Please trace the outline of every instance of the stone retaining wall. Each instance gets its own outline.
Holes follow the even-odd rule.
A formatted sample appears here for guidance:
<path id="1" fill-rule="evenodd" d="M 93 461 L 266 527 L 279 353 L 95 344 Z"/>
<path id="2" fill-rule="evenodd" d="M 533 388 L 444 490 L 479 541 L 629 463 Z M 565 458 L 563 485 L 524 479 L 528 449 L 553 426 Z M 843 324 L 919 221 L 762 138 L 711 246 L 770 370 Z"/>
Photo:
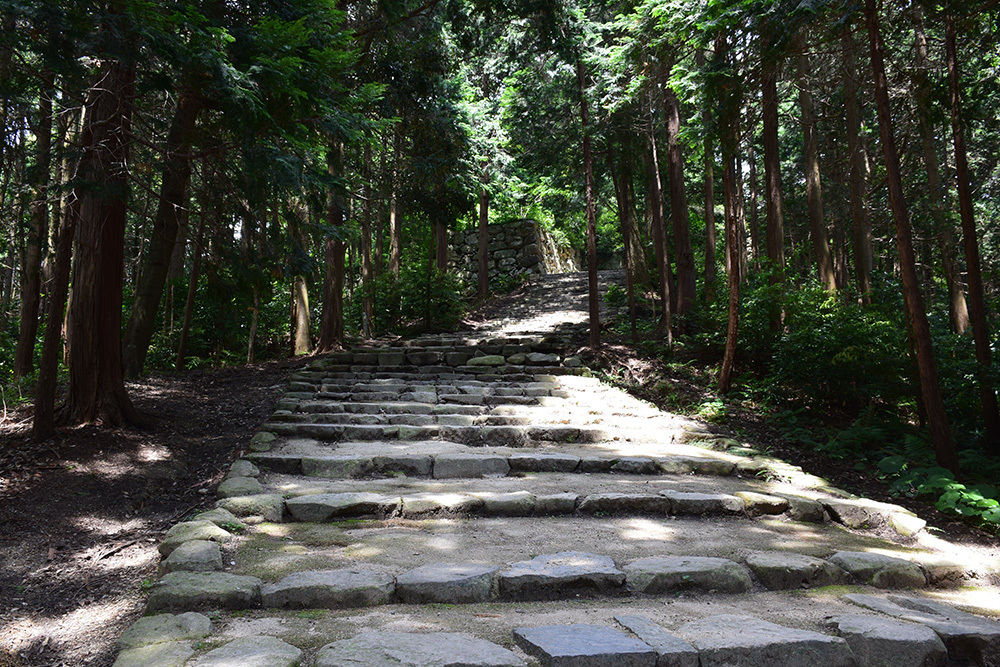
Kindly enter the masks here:
<path id="1" fill-rule="evenodd" d="M 535 274 L 550 274 L 580 271 L 579 253 L 575 249 L 559 244 L 553 236 L 534 220 L 522 219 L 488 226 L 489 239 L 488 252 L 489 275 L 491 280 L 499 275 L 514 276 L 522 273 Z M 475 280 L 478 270 L 478 229 L 455 231 L 451 234 L 449 253 L 449 269 L 464 279 Z"/>

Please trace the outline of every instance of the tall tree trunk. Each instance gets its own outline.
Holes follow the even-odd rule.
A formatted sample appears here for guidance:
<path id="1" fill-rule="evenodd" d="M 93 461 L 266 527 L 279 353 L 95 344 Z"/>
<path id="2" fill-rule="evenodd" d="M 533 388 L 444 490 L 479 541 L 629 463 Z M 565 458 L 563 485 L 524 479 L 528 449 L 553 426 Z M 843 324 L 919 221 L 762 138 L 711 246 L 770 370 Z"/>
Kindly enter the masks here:
<path id="1" fill-rule="evenodd" d="M 581 125 L 583 140 L 583 160 L 587 225 L 588 300 L 590 327 L 589 343 L 591 348 L 600 348 L 601 342 L 596 247 L 596 212 L 595 208 L 591 138 L 589 134 L 589 111 L 586 96 L 587 87 L 585 66 L 581 57 L 578 53 L 576 65 L 576 69 L 581 117 Z"/>
<path id="2" fill-rule="evenodd" d="M 903 282 L 904 301 L 911 317 L 921 388 L 928 416 L 928 422 L 938 464 L 958 474 L 958 460 L 940 390 L 929 325 L 918 283 L 907 208 L 903 195 L 899 161 L 893 134 L 891 111 L 876 4 L 876 0 L 865 0 L 865 12 L 875 86 L 875 94 L 881 140 L 886 166 L 886 174 L 891 206 L 896 229 L 898 256 Z"/>
<path id="3" fill-rule="evenodd" d="M 125 333 L 122 357 L 125 377 L 134 378 L 142 373 L 145 359 L 155 326 L 156 319 L 177 241 L 183 211 L 188 204 L 187 189 L 191 173 L 191 159 L 190 150 L 194 137 L 197 118 L 205 103 L 199 95 L 184 91 L 179 97 L 166 142 L 165 159 L 158 203 L 149 244 Z"/>
<path id="4" fill-rule="evenodd" d="M 667 338 L 668 347 L 672 347 L 672 324 L 670 266 L 662 217 L 662 193 L 657 151 L 656 139 L 651 126 L 649 137 L 650 146 L 646 157 L 648 190 L 648 205 L 651 215 L 651 228 L 658 273 L 658 293 L 664 311 L 658 327 L 659 333 Z"/>
<path id="5" fill-rule="evenodd" d="M 127 172 L 130 128 L 135 86 L 135 70 L 120 60 L 107 60 L 100 66 L 86 102 L 86 120 L 81 139 L 84 150 L 78 174 L 77 196 L 80 202 L 80 216 L 75 236 L 73 279 L 74 292 L 69 318 L 70 359 L 69 368 L 69 391 L 66 412 L 73 423 L 101 422 L 113 425 L 138 421 L 139 417 L 125 391 L 121 360 L 122 279 L 124 267 L 124 242 L 129 184 Z M 107 26 L 108 31 L 117 31 L 120 26 Z"/>
<path id="6" fill-rule="evenodd" d="M 629 225 L 627 208 L 629 204 L 623 185 L 620 180 L 616 168 L 612 149 L 609 145 L 607 150 L 608 164 L 614 186 L 619 219 L 624 247 L 624 259 L 626 275 L 626 285 L 629 313 L 631 336 L 633 342 L 638 342 L 636 310 L 635 305 L 632 260 L 632 240 Z"/>
<path id="7" fill-rule="evenodd" d="M 727 279 L 729 288 L 728 314 L 726 344 L 718 384 L 718 392 L 724 394 L 731 390 L 738 334 L 741 271 L 739 250 L 736 246 L 739 237 L 736 192 L 734 156 L 724 154 L 723 181 L 723 189 L 726 202 L 726 239 L 727 255 L 730 259 Z"/>
<path id="8" fill-rule="evenodd" d="M 64 316 L 69 284 L 72 252 L 76 226 L 79 215 L 78 201 L 73 197 L 62 218 L 56 247 L 46 327 L 43 342 L 35 400 L 35 407 L 32 428 L 32 439 L 36 442 L 41 442 L 55 435 L 55 403 L 58 369 L 60 359 Z"/>
<path id="9" fill-rule="evenodd" d="M 927 41 L 920 6 L 915 4 L 913 8 L 915 51 L 914 83 L 918 124 L 921 138 L 934 230 L 942 255 L 942 267 L 948 293 L 949 313 L 953 330 L 961 334 L 969 327 L 970 319 L 969 309 L 961 282 L 961 272 L 958 261 L 953 226 L 946 213 L 946 199 L 940 171 L 935 128 L 930 117 L 933 112 L 932 91 L 926 73 L 930 66 L 927 51 Z"/>
<path id="10" fill-rule="evenodd" d="M 783 284 L 785 263 L 784 247 L 783 200 L 779 139 L 778 98 L 777 89 L 778 61 L 765 59 L 762 69 L 762 107 L 765 184 L 766 253 L 771 269 L 770 281 L 772 285 Z M 770 305 L 770 329 L 776 333 L 782 326 L 781 302 L 777 300 Z"/>
<path id="11" fill-rule="evenodd" d="M 327 198 L 326 221 L 328 226 L 336 230 L 335 234 L 327 238 L 324 245 L 325 272 L 320 332 L 317 352 L 329 352 L 341 346 L 344 340 L 343 303 L 346 245 L 342 238 L 342 229 L 345 223 L 345 214 L 339 190 L 332 189 Z M 331 141 L 328 153 L 328 171 L 338 182 L 343 172 L 344 147 L 341 142 Z"/>
<path id="12" fill-rule="evenodd" d="M 850 169 L 850 199 L 853 235 L 855 273 L 863 304 L 871 304 L 871 275 L 873 260 L 871 220 L 866 200 L 869 166 L 867 153 L 861 133 L 862 127 L 861 107 L 858 100 L 859 76 L 856 61 L 856 47 L 850 24 L 846 24 L 842 33 L 846 124 Z"/>
<path id="13" fill-rule="evenodd" d="M 247 356 L 247 363 L 250 364 L 255 361 L 255 340 L 258 327 L 261 304 L 260 289 L 256 284 L 253 288 L 253 305 L 251 311 L 251 321 L 248 335 Z"/>
<path id="14" fill-rule="evenodd" d="M 477 277 L 478 283 L 477 295 L 480 300 L 484 300 L 489 294 L 488 244 L 489 238 L 488 230 L 489 218 L 489 204 L 490 198 L 485 186 L 481 186 L 479 196 L 478 241 L 478 273 Z"/>
<path id="15" fill-rule="evenodd" d="M 705 301 L 710 303 L 715 299 L 716 262 L 715 198 L 714 189 L 714 152 L 712 138 L 707 131 L 703 140 L 704 154 L 704 199 L 706 236 L 704 274 L 704 292 Z M 710 105 L 705 103 L 702 109 L 702 123 L 704 128 L 711 127 L 711 112 Z M 705 64 L 705 57 L 701 49 L 696 49 L 695 54 L 696 64 L 700 70 Z"/>
<path id="16" fill-rule="evenodd" d="M 434 249 L 435 267 L 439 272 L 444 273 L 447 271 L 448 246 L 447 241 L 447 227 L 445 222 L 441 217 L 436 217 L 434 223 Z"/>
<path id="17" fill-rule="evenodd" d="M 668 85 L 664 87 L 664 98 L 666 113 L 666 121 L 668 176 L 677 278 L 675 283 L 676 291 L 676 314 L 682 314 L 690 310 L 696 299 L 696 279 L 693 253 L 690 234 L 690 223 L 686 197 L 684 175 L 684 160 L 679 140 L 680 130 L 680 107 L 678 97 Z"/>
<path id="18" fill-rule="evenodd" d="M 393 152 L 394 150 L 393 171 L 389 197 L 389 224 L 390 238 L 389 271 L 394 278 L 398 279 L 401 268 L 402 240 L 402 219 L 399 211 L 398 194 L 401 174 L 402 138 L 400 129 L 398 125 L 394 128 Z"/>
<path id="19" fill-rule="evenodd" d="M 736 244 L 738 237 L 737 201 L 735 163 L 739 142 L 737 127 L 740 103 L 736 88 L 737 84 L 731 70 L 728 40 L 724 33 L 719 32 L 715 39 L 717 57 L 723 62 L 726 69 L 725 80 L 720 86 L 721 91 L 718 106 L 722 118 L 720 124 L 724 129 L 720 141 L 723 166 L 723 187 L 725 204 L 726 242 L 728 266 L 729 297 L 726 344 L 717 387 L 719 392 L 723 394 L 730 392 L 734 370 L 738 333 L 740 286 L 739 252 Z"/>
<path id="20" fill-rule="evenodd" d="M 759 216 L 758 207 L 759 199 L 758 180 L 757 155 L 752 143 L 748 145 L 749 179 L 750 196 L 749 201 L 750 216 L 749 220 L 750 236 L 750 255 L 755 266 L 759 258 L 760 247 L 759 230 Z"/>
<path id="21" fill-rule="evenodd" d="M 54 78 L 51 72 L 43 72 L 42 77 L 45 84 L 39 94 L 38 121 L 35 131 L 35 163 L 28 176 L 33 193 L 31 205 L 31 220 L 24 257 L 22 276 L 22 291 L 19 315 L 19 334 L 13 369 L 14 377 L 22 377 L 31 373 L 34 366 L 34 352 L 37 334 L 42 275 L 42 261 L 46 253 L 49 217 L 48 196 L 50 175 L 52 124 L 52 85 Z"/>
<path id="22" fill-rule="evenodd" d="M 629 236 L 629 248 L 633 285 L 648 285 L 650 281 L 649 269 L 646 260 L 642 235 L 635 202 L 634 183 L 632 172 L 632 162 L 629 155 L 621 154 L 619 158 L 619 172 L 627 225 L 627 232 Z"/>
<path id="23" fill-rule="evenodd" d="M 205 209 L 208 197 L 203 195 L 201 203 L 200 219 L 193 254 L 192 267 L 189 280 L 183 319 L 175 362 L 175 370 L 183 370 L 186 354 L 187 343 L 190 330 L 201 269 L 207 213 Z"/>
<path id="24" fill-rule="evenodd" d="M 365 338 L 371 338 L 374 314 L 374 283 L 372 253 L 372 231 L 371 227 L 373 199 L 373 189 L 371 185 L 374 170 L 372 166 L 371 149 L 370 145 L 366 143 L 363 157 L 364 161 L 365 177 L 363 188 L 364 199 L 361 223 L 362 297 L 362 333 Z"/>
<path id="25" fill-rule="evenodd" d="M 992 363 L 990 338 L 989 334 L 974 213 L 962 114 L 961 85 L 958 60 L 956 31 L 953 16 L 949 15 L 945 17 L 946 45 L 946 55 L 948 68 L 952 125 L 956 162 L 956 179 L 958 189 L 965 255 L 968 274 L 969 304 L 978 369 L 978 377 L 986 431 L 986 452 L 994 457 L 1000 455 L 1000 417 L 995 389 L 989 378 Z"/>
<path id="26" fill-rule="evenodd" d="M 293 356 L 309 355 L 312 350 L 310 331 L 310 316 L 307 284 L 304 276 L 298 275 L 294 277 L 292 289 L 294 321 Z"/>
<path id="27" fill-rule="evenodd" d="M 827 231 L 824 216 L 817 130 L 809 72 L 810 65 L 806 51 L 806 40 L 800 35 L 797 40 L 798 44 L 798 56 L 799 96 L 804 144 L 803 150 L 810 234 L 820 282 L 827 291 L 836 291 L 836 278 L 827 236 Z"/>

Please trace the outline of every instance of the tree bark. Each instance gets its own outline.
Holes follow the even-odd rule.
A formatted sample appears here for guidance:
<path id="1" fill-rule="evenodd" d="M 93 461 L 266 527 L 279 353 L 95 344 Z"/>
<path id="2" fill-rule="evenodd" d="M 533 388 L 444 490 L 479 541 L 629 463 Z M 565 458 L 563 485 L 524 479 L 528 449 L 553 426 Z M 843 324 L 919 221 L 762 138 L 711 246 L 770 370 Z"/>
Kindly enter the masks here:
<path id="1" fill-rule="evenodd" d="M 646 159 L 647 166 L 648 202 L 651 215 L 651 228 L 658 273 L 658 292 L 664 312 L 658 327 L 659 333 L 667 338 L 668 347 L 672 347 L 672 324 L 670 266 L 666 243 L 664 225 L 662 217 L 662 192 L 658 161 L 656 140 L 651 127 L 648 139 L 650 144 Z"/>
<path id="2" fill-rule="evenodd" d="M 1000 455 L 1000 416 L 995 389 L 989 379 L 991 365 L 991 349 L 975 221 L 962 113 L 961 91 L 956 32 L 953 16 L 947 15 L 945 19 L 947 65 L 949 74 L 949 84 L 953 139 L 956 161 L 956 179 L 958 189 L 965 255 L 968 274 L 969 305 L 978 369 L 978 380 L 984 416 L 986 435 L 985 448 L 987 453 L 994 457 Z"/>
<path id="3" fill-rule="evenodd" d="M 488 232 L 489 216 L 489 205 L 490 197 L 484 185 L 480 190 L 479 197 L 478 242 L 478 286 L 477 295 L 480 300 L 484 300 L 488 296 L 489 292 L 488 247 L 489 236 Z"/>
<path id="4" fill-rule="evenodd" d="M 804 146 L 803 150 L 810 235 L 820 282 L 827 291 L 836 291 L 836 277 L 828 241 L 823 206 L 818 141 L 813 98 L 810 85 L 809 69 L 810 65 L 806 51 L 806 41 L 801 35 L 798 39 L 798 54 L 799 96 Z"/>
<path id="5" fill-rule="evenodd" d="M 201 267 L 207 214 L 205 210 L 206 201 L 201 201 L 201 208 L 199 226 L 193 252 L 193 259 L 191 272 L 189 280 L 182 325 L 175 362 L 175 369 L 179 371 L 184 369 L 188 337 L 193 317 L 193 313 Z"/>
<path id="6" fill-rule="evenodd" d="M 729 296 L 726 344 L 717 387 L 720 394 L 728 393 L 732 386 L 738 334 L 740 285 L 739 251 L 736 247 L 738 236 L 737 202 L 735 164 L 739 140 L 737 128 L 740 103 L 735 89 L 737 85 L 730 71 L 723 75 L 726 80 L 720 86 L 719 112 L 722 116 L 720 126 L 724 129 L 720 141 L 723 166 L 723 187 L 725 204 L 726 244 L 727 251 Z M 720 32 L 715 39 L 717 57 L 725 61 L 727 69 L 731 66 L 729 62 L 729 45 L 725 34 Z"/>
<path id="7" fill-rule="evenodd" d="M 778 73 L 778 62 L 773 60 L 765 60 L 762 69 L 762 107 L 765 184 L 765 222 L 766 252 L 771 271 L 770 280 L 772 285 L 783 284 L 785 263 L 784 247 L 783 199 L 780 159 L 777 81 Z M 779 302 L 773 302 L 771 306 L 770 327 L 773 332 L 779 331 L 782 325 L 781 307 Z"/>
<path id="8" fill-rule="evenodd" d="M 178 237 L 183 210 L 188 204 L 187 189 L 191 173 L 190 149 L 193 142 L 197 118 L 205 103 L 199 95 L 184 91 L 179 97 L 166 142 L 165 157 L 160 192 L 150 240 L 124 337 L 123 366 L 125 377 L 134 378 L 142 373 L 145 359 L 155 326 L 156 319 Z"/>
<path id="9" fill-rule="evenodd" d="M 714 153 L 712 139 L 707 132 L 704 141 L 704 197 L 706 237 L 704 273 L 704 296 L 707 303 L 714 301 L 715 295 L 716 269 L 715 197 L 714 190 Z M 702 115 L 703 127 L 707 128 L 711 126 L 711 115 L 710 104 L 703 104 Z M 705 57 L 701 49 L 696 49 L 695 54 L 696 65 L 702 69 L 705 64 Z"/>
<path id="10" fill-rule="evenodd" d="M 58 370 L 60 360 L 64 315 L 68 293 L 74 237 L 79 211 L 79 201 L 73 198 L 62 218 L 56 248 L 52 281 L 50 289 L 49 308 L 40 363 L 31 438 L 36 442 L 41 442 L 55 435 L 55 400 Z"/>
<path id="11" fill-rule="evenodd" d="M 926 73 L 930 66 L 927 51 L 927 40 L 919 5 L 915 5 L 913 9 L 915 44 L 915 54 L 914 83 L 918 124 L 921 140 L 934 228 L 933 232 L 938 241 L 942 256 L 942 267 L 948 294 L 949 314 L 953 330 L 962 334 L 968 329 L 970 322 L 969 307 L 962 287 L 953 228 L 946 213 L 946 199 L 940 171 L 935 129 L 929 116 L 932 112 L 931 88 Z"/>
<path id="12" fill-rule="evenodd" d="M 850 24 L 846 24 L 842 33 L 846 124 L 850 171 L 850 198 L 854 252 L 854 267 L 862 302 L 869 305 L 871 301 L 871 274 L 873 262 L 872 234 L 870 213 L 866 202 L 869 167 L 867 152 L 861 133 L 862 128 L 861 109 L 858 99 L 858 93 L 860 85 L 856 60 L 856 47 Z"/>
<path id="13" fill-rule="evenodd" d="M 362 293 L 362 334 L 364 338 L 371 338 L 374 315 L 374 286 L 372 247 L 372 224 L 373 189 L 371 185 L 374 170 L 372 166 L 371 149 L 370 145 L 366 144 L 364 150 L 364 177 L 363 194 L 364 198 L 361 225 Z"/>
<path id="14" fill-rule="evenodd" d="M 607 150 L 608 164 L 614 186 L 619 219 L 624 247 L 624 257 L 626 276 L 626 286 L 629 312 L 630 328 L 631 337 L 634 343 L 638 341 L 636 310 L 635 305 L 632 260 L 632 241 L 629 226 L 627 206 L 629 206 L 624 187 L 620 180 L 616 168 L 612 149 L 609 145 Z"/>
<path id="15" fill-rule="evenodd" d="M 448 248 L 447 243 L 447 227 L 445 221 L 439 217 L 435 216 L 434 227 L 434 249 L 435 267 L 439 272 L 444 273 L 447 271 L 447 252 Z"/>
<path id="16" fill-rule="evenodd" d="M 891 207 L 896 228 L 898 259 L 903 281 L 904 301 L 911 317 L 922 394 L 926 407 L 930 432 L 938 464 L 958 474 L 958 460 L 940 390 L 929 325 L 918 283 L 907 207 L 903 195 L 898 155 L 893 134 L 891 111 L 876 4 L 876 0 L 865 0 L 865 14 L 875 86 L 875 97 Z"/>
<path id="17" fill-rule="evenodd" d="M 398 124 L 394 130 L 393 152 L 394 150 L 393 171 L 389 197 L 389 224 L 390 238 L 389 271 L 391 275 L 398 279 L 401 268 L 402 240 L 402 221 L 398 206 L 398 193 L 401 170 L 402 138 Z"/>
<path id="18" fill-rule="evenodd" d="M 294 277 L 292 290 L 294 318 L 294 333 L 293 356 L 298 356 L 310 354 L 312 350 L 310 331 L 310 316 L 307 284 L 304 276 L 298 275 Z"/>
<path id="19" fill-rule="evenodd" d="M 52 88 L 53 76 L 51 72 L 43 72 L 42 77 L 45 84 L 39 93 L 38 122 L 35 131 L 35 163 L 28 176 L 33 193 L 31 208 L 31 221 L 24 256 L 22 271 L 22 288 L 19 315 L 19 334 L 13 368 L 14 377 L 23 377 L 31 373 L 34 367 L 34 352 L 38 329 L 42 274 L 42 261 L 46 253 L 49 218 L 48 196 L 50 175 L 52 124 Z"/>
<path id="20" fill-rule="evenodd" d="M 125 391 L 121 360 L 122 279 L 124 267 L 124 240 L 127 208 L 129 135 L 135 83 L 135 70 L 119 60 L 107 60 L 100 66 L 86 101 L 86 120 L 81 139 L 84 151 L 78 173 L 77 195 L 80 215 L 75 236 L 73 277 L 73 297 L 69 315 L 68 337 L 70 341 L 69 392 L 66 413 L 73 423 L 100 422 L 111 425 L 138 421 L 139 417 Z"/>
<path id="21" fill-rule="evenodd" d="M 588 300 L 589 309 L 590 331 L 589 339 L 590 347 L 595 349 L 601 347 L 596 247 L 596 213 L 595 208 L 591 140 L 589 133 L 589 112 L 586 96 L 587 87 L 586 80 L 586 70 L 581 56 L 577 55 L 576 69 L 581 117 L 581 125 L 583 140 L 583 163 L 585 183 L 585 194 L 587 225 Z"/>
<path id="22" fill-rule="evenodd" d="M 676 314 L 682 314 L 690 310 L 696 299 L 696 280 L 693 253 L 690 234 L 690 223 L 686 197 L 684 175 L 684 160 L 679 140 L 680 130 L 680 107 L 678 98 L 670 86 L 665 86 L 664 93 L 666 116 L 668 183 L 671 205 L 671 214 L 674 237 L 674 247 L 677 276 L 675 281 L 676 293 Z"/>
<path id="23" fill-rule="evenodd" d="M 317 348 L 318 352 L 328 352 L 342 346 L 344 338 L 343 301 L 346 245 L 342 238 L 345 215 L 339 192 L 334 189 L 327 196 L 326 223 L 333 231 L 324 244 L 325 273 L 319 342 Z M 343 172 L 344 147 L 341 142 L 331 141 L 328 153 L 328 172 L 338 180 Z M 394 261 L 390 259 L 390 271 Z M 398 263 L 395 272 L 398 274 Z"/>

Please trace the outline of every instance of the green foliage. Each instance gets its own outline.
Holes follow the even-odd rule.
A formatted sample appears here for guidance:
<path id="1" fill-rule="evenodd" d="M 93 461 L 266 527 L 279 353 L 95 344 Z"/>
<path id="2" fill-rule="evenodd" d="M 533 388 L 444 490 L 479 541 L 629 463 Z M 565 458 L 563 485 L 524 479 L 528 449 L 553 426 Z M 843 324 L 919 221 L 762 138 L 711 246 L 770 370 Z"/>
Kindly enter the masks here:
<path id="1" fill-rule="evenodd" d="M 878 462 L 878 467 L 891 481 L 891 491 L 895 496 L 920 497 L 929 499 L 939 511 L 974 520 L 985 528 L 995 531 L 1000 528 L 1000 492 L 993 484 L 965 484 L 957 481 L 949 470 L 937 466 L 925 467 L 911 467 L 905 457 L 894 455 L 885 458 Z M 996 472 L 996 463 L 988 466 Z"/>

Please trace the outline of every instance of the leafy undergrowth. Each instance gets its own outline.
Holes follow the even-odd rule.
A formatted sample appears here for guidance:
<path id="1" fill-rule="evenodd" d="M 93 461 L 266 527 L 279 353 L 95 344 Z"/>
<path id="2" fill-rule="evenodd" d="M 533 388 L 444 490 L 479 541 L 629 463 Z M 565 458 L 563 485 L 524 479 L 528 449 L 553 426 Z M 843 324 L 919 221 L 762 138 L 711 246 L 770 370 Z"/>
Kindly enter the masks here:
<path id="1" fill-rule="evenodd" d="M 680 322 L 681 334 L 669 351 L 654 330 L 648 307 L 639 323 L 639 341 L 630 341 L 628 321 L 616 320 L 605 330 L 606 346 L 588 358 L 604 379 L 662 408 L 716 425 L 758 448 L 803 466 L 852 492 L 917 508 L 923 517 L 940 511 L 939 523 L 961 522 L 994 535 L 1000 533 L 1000 490 L 991 483 L 1000 478 L 1000 463 L 968 444 L 974 440 L 960 430 L 962 478 L 957 479 L 950 471 L 937 466 L 927 432 L 916 423 L 916 406 L 905 394 L 905 387 L 897 371 L 901 364 L 880 359 L 894 354 L 892 323 L 884 310 L 855 308 L 813 294 L 818 303 L 798 304 L 797 324 L 808 332 L 768 343 L 785 349 L 765 354 L 765 324 L 748 317 L 733 391 L 722 397 L 715 390 L 722 351 L 717 333 L 721 314 L 708 307 Z M 622 297 L 612 289 L 609 302 Z"/>

